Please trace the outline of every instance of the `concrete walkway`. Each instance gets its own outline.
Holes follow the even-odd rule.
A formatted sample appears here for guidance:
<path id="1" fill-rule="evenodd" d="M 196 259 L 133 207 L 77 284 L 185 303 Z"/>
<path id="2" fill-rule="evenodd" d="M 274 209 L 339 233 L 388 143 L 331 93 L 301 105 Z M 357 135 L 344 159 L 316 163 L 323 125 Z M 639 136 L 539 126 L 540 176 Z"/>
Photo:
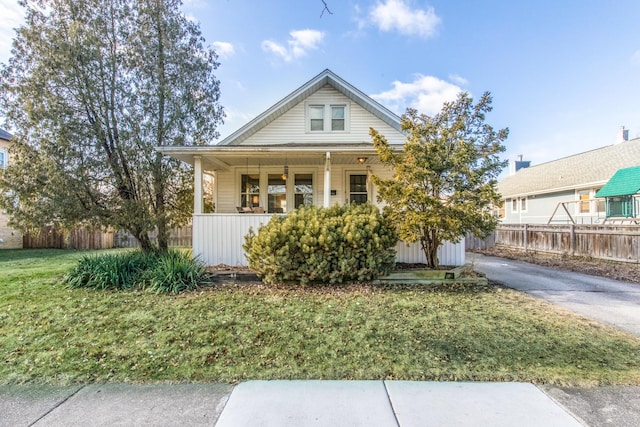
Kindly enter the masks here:
<path id="1" fill-rule="evenodd" d="M 640 285 L 594 276 L 549 268 L 528 263 L 474 253 L 467 253 L 467 262 L 472 264 L 475 270 L 486 274 L 489 279 L 499 282 L 508 287 L 519 290 L 566 308 L 584 316 L 611 325 L 640 337 Z"/>
<path id="2" fill-rule="evenodd" d="M 14 386 L 0 387 L 0 426 L 213 426 L 223 427 L 262 426 L 382 426 L 558 426 L 576 427 L 583 424 L 534 385 L 523 383 L 480 383 L 385 381 L 249 381 L 233 387 L 228 385 L 134 385 L 113 384 L 70 387 Z"/>

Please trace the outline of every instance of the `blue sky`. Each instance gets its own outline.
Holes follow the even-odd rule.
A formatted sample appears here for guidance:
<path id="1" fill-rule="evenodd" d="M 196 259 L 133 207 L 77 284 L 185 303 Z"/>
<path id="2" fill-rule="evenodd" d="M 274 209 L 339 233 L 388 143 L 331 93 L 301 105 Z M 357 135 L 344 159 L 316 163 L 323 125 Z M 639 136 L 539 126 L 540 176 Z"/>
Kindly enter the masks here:
<path id="1" fill-rule="evenodd" d="M 445 100 L 452 100 L 462 89 L 477 97 L 485 91 L 492 92 L 494 110 L 486 120 L 496 128 L 510 127 L 505 157 L 513 158 L 519 153 L 536 164 L 614 143 L 617 130 L 625 125 L 631 138 L 640 136 L 640 27 L 637 23 L 640 7 L 638 0 L 476 1 L 452 0 L 325 0 L 332 14 L 323 11 L 323 0 L 273 1 L 227 0 L 186 0 L 183 7 L 184 14 L 200 23 L 206 41 L 218 49 L 221 65 L 216 74 L 221 82 L 222 102 L 227 114 L 226 123 L 221 130 L 224 137 L 232 132 L 326 68 L 331 70 L 399 114 L 409 105 L 429 115 L 438 111 Z M 16 0 L 0 0 L 6 27 L 15 27 L 22 20 Z M 12 32 L 5 27 L 0 33 L 0 62 L 8 59 Z"/>

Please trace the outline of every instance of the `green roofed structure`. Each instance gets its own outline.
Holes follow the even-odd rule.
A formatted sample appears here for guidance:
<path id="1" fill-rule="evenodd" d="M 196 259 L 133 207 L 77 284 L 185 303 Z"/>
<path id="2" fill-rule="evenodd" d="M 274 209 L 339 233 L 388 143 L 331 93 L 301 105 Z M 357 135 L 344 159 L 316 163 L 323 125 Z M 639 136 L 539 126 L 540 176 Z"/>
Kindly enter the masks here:
<path id="1" fill-rule="evenodd" d="M 602 188 L 596 193 L 596 197 L 601 198 L 606 198 L 606 219 L 615 218 L 621 218 L 630 219 L 637 218 L 640 212 L 639 205 L 639 200 L 637 196 L 640 191 L 640 166 L 635 166 L 618 170 Z"/>

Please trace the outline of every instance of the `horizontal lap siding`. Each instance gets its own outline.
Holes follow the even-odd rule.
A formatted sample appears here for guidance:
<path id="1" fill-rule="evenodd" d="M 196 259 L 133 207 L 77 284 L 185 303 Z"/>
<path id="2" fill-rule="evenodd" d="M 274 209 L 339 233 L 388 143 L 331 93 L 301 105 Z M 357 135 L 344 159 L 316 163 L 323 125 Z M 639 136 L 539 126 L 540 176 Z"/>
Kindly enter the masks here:
<path id="1" fill-rule="evenodd" d="M 313 143 L 323 142 L 328 143 L 354 143 L 371 142 L 368 128 L 373 127 L 388 138 L 389 142 L 393 144 L 401 144 L 405 142 L 404 136 L 399 132 L 333 88 L 325 87 L 298 104 L 243 142 L 242 145 L 261 145 L 308 142 Z M 349 104 L 349 128 L 348 132 L 306 132 L 306 121 L 305 106 L 312 104 L 324 105 L 335 104 Z"/>
<path id="2" fill-rule="evenodd" d="M 271 219 L 271 215 L 261 214 L 216 214 L 212 215 L 193 215 L 193 254 L 201 259 L 209 266 L 221 264 L 246 266 L 247 262 L 242 247 L 246 235 L 250 227 L 257 231 L 260 226 L 265 224 Z M 439 250 L 438 255 L 441 265 L 461 265 L 465 264 L 464 241 L 456 244 L 446 242 Z M 397 252 L 396 262 L 417 263 L 425 263 L 425 258 L 418 243 L 411 244 L 399 243 L 396 248 Z"/>

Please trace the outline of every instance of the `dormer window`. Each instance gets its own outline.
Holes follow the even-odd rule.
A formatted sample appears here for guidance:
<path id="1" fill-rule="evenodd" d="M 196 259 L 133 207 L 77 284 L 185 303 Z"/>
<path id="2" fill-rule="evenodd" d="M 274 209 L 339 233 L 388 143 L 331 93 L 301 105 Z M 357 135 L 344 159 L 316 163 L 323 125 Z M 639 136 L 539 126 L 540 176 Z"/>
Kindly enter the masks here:
<path id="1" fill-rule="evenodd" d="M 307 105 L 307 130 L 310 132 L 341 132 L 348 131 L 348 104 L 327 104 L 323 105 L 315 104 Z"/>

